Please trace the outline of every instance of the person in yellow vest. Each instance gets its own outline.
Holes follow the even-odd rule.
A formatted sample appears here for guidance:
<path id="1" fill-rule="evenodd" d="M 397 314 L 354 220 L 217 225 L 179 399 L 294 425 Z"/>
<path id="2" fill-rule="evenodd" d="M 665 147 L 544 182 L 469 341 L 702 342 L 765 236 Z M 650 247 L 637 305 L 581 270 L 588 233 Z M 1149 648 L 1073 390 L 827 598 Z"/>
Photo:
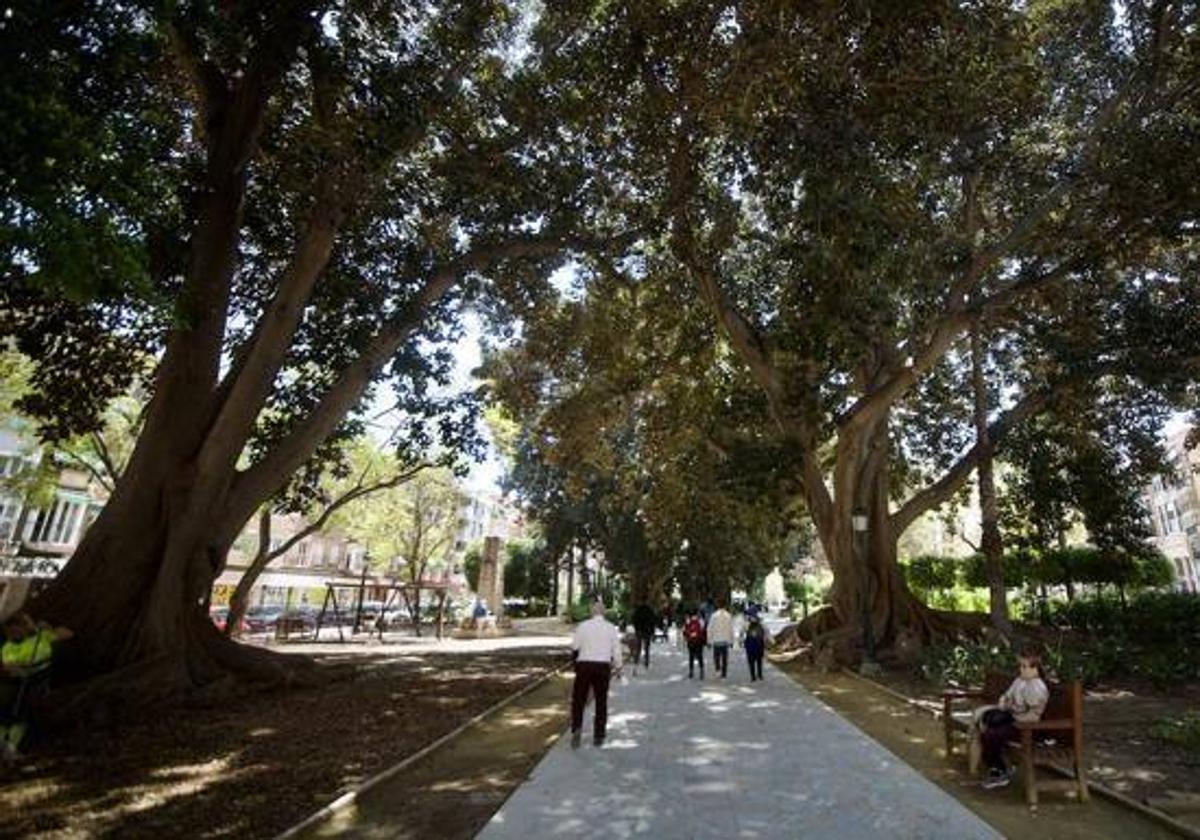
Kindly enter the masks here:
<path id="1" fill-rule="evenodd" d="M 55 628 L 43 623 L 35 622 L 28 612 L 19 611 L 8 618 L 3 625 L 5 641 L 0 651 L 0 746 L 6 759 L 14 757 L 27 728 L 24 719 L 24 701 L 31 680 L 48 668 L 55 643 L 73 637 L 73 631 L 64 627 Z"/>

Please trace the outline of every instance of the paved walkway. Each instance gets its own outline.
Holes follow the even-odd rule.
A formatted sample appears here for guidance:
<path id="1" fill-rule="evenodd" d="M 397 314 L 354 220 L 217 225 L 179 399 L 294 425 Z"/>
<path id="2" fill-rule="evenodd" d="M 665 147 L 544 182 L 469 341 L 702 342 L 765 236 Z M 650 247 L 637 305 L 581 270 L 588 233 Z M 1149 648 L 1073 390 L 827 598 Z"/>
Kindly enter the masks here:
<path id="1" fill-rule="evenodd" d="M 514 840 L 528 838 L 767 838 L 790 837 L 839 838 L 999 838 L 999 834 L 768 663 L 764 682 L 750 683 L 743 654 L 732 652 L 728 679 L 687 680 L 685 655 L 666 644 L 653 646 L 651 668 L 612 686 L 608 741 L 602 749 L 592 748 L 590 712 L 585 720 L 584 746 L 572 751 L 568 736 L 560 739 L 478 836 L 482 840 Z"/>

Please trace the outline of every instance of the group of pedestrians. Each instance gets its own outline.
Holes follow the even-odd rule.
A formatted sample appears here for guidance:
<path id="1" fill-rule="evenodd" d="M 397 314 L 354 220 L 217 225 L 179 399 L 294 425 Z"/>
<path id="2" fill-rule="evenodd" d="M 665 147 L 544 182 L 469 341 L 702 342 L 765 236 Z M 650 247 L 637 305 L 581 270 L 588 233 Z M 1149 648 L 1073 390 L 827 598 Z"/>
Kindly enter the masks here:
<path id="1" fill-rule="evenodd" d="M 593 743 L 598 747 L 603 745 L 606 735 L 609 687 L 613 676 L 620 673 L 624 663 L 620 631 L 605 618 L 605 605 L 597 600 L 591 607 L 591 617 L 577 626 L 572 643 L 575 675 L 571 708 L 571 746 L 577 749 L 581 744 L 584 711 L 589 695 L 594 696 Z M 730 650 L 739 637 L 746 654 L 752 681 L 763 680 L 763 661 L 770 636 L 757 611 L 748 609 L 739 633 L 732 614 L 720 603 L 707 602 L 688 612 L 680 630 L 688 651 L 688 677 L 693 679 L 698 665 L 700 678 L 704 679 L 705 649 L 711 646 L 715 673 L 727 679 Z M 640 661 L 649 668 L 651 643 L 662 622 L 651 606 L 644 603 L 636 607 L 632 616 L 634 635 L 629 651 L 635 666 Z"/>
<path id="2" fill-rule="evenodd" d="M 766 647 L 770 640 L 769 634 L 756 610 L 747 610 L 740 634 L 735 627 L 734 617 L 722 604 L 718 604 L 709 611 L 708 602 L 689 612 L 682 628 L 682 636 L 688 651 L 688 677 L 693 679 L 698 665 L 700 679 L 704 679 L 704 653 L 706 647 L 712 647 L 714 670 L 721 678 L 727 678 L 728 672 L 729 653 L 739 635 L 745 653 L 752 681 L 763 680 L 763 663 Z"/>

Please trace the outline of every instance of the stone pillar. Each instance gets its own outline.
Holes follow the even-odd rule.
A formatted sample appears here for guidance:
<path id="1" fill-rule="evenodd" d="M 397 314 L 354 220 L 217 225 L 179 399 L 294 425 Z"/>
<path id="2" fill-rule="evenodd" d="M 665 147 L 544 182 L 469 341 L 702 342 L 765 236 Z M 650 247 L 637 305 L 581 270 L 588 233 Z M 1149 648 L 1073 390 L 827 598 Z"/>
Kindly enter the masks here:
<path id="1" fill-rule="evenodd" d="M 492 536 L 485 538 L 484 547 L 479 576 L 478 594 L 489 607 L 496 617 L 500 617 L 503 613 L 504 584 L 503 579 L 503 566 L 499 556 L 500 538 Z"/>

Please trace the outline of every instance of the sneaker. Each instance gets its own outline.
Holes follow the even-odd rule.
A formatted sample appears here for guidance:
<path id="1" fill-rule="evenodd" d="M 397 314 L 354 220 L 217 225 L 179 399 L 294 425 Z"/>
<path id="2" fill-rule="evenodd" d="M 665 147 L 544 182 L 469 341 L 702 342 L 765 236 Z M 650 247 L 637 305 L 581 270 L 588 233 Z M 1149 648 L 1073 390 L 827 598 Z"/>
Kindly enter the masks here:
<path id="1" fill-rule="evenodd" d="M 1013 774 L 1007 770 L 991 770 L 982 785 L 986 789 L 995 789 L 1007 786 L 1010 782 Z"/>
<path id="2" fill-rule="evenodd" d="M 571 747 L 574 749 L 578 749 L 581 745 L 581 732 L 573 732 L 571 736 Z"/>

